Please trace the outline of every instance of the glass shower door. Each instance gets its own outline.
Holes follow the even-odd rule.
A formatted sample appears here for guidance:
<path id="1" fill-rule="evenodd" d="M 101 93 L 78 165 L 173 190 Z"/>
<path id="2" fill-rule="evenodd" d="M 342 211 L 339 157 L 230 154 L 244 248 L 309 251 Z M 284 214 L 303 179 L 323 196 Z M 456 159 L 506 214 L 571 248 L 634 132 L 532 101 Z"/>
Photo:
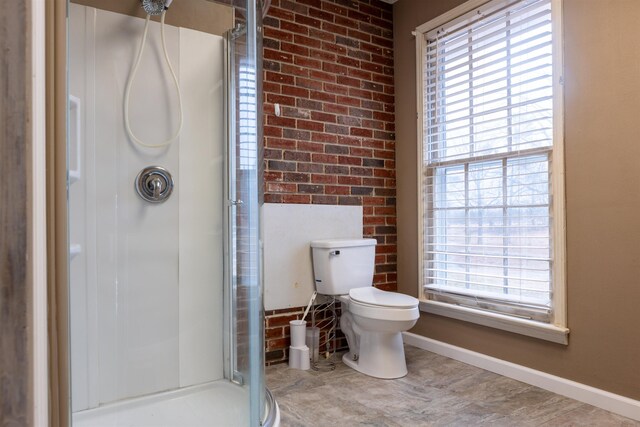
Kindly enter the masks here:
<path id="1" fill-rule="evenodd" d="M 261 46 L 259 42 L 260 15 L 256 13 L 256 2 L 247 0 L 246 8 L 236 15 L 236 27 L 227 33 L 228 105 L 229 116 L 228 125 L 228 199 L 227 217 L 229 222 L 228 251 L 230 293 L 227 303 L 231 311 L 228 346 L 228 377 L 235 382 L 249 388 L 249 405 L 251 425 L 260 425 L 268 414 L 264 381 L 262 280 L 261 267 L 262 257 L 259 236 L 261 194 L 261 126 L 259 121 L 261 117 L 260 80 L 261 72 L 258 56 Z"/>

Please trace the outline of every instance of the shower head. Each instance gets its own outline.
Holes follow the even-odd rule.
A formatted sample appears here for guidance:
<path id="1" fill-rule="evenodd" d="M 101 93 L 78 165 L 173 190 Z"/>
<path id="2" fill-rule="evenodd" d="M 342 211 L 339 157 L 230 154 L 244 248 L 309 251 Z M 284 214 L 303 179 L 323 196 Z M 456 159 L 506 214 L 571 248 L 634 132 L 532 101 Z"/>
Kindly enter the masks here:
<path id="1" fill-rule="evenodd" d="M 159 15 L 169 8 L 170 4 L 171 4 L 172 0 L 141 0 L 143 8 L 148 15 Z"/>

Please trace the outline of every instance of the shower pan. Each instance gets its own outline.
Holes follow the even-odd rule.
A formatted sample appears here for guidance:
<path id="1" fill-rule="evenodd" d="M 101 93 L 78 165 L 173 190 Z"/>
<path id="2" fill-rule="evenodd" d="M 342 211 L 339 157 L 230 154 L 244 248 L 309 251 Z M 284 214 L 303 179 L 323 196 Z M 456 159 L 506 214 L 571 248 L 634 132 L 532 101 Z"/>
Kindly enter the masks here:
<path id="1" fill-rule="evenodd" d="M 72 426 L 265 426 L 279 424 L 278 407 L 264 384 L 262 279 L 259 209 L 261 202 L 261 20 L 267 5 L 258 0 L 173 0 L 70 0 L 68 4 L 68 135 L 67 146 L 69 309 L 71 409 Z"/>

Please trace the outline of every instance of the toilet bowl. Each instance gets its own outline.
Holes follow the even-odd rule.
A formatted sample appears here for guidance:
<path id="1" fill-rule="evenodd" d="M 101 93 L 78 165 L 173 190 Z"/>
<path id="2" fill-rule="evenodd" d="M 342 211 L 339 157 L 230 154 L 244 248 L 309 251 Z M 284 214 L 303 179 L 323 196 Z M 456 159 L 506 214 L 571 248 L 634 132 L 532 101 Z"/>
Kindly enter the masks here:
<path id="1" fill-rule="evenodd" d="M 398 293 L 379 290 L 372 286 L 376 243 L 375 239 L 351 239 L 349 240 L 320 240 L 311 242 L 314 268 L 314 276 L 318 293 L 336 296 L 342 306 L 340 326 L 347 339 L 349 350 L 343 357 L 343 361 L 347 366 L 372 377 L 390 379 L 404 377 L 407 373 L 406 361 L 401 333 L 413 327 L 419 317 L 418 300 L 410 296 Z"/>

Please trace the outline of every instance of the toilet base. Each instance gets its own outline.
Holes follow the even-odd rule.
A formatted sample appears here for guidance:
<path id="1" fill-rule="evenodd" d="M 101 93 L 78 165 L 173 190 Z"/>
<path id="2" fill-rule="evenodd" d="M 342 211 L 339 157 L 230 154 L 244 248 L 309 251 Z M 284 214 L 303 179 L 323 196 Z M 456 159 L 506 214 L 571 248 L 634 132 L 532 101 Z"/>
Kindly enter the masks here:
<path id="1" fill-rule="evenodd" d="M 358 360 L 354 360 L 351 350 L 342 356 L 343 363 L 348 366 L 357 371 L 375 378 L 386 379 L 394 379 L 404 377 L 408 373 L 403 345 L 402 334 L 398 332 L 394 333 L 376 333 L 367 331 L 367 332 L 360 334 L 360 347 L 358 356 Z"/>

